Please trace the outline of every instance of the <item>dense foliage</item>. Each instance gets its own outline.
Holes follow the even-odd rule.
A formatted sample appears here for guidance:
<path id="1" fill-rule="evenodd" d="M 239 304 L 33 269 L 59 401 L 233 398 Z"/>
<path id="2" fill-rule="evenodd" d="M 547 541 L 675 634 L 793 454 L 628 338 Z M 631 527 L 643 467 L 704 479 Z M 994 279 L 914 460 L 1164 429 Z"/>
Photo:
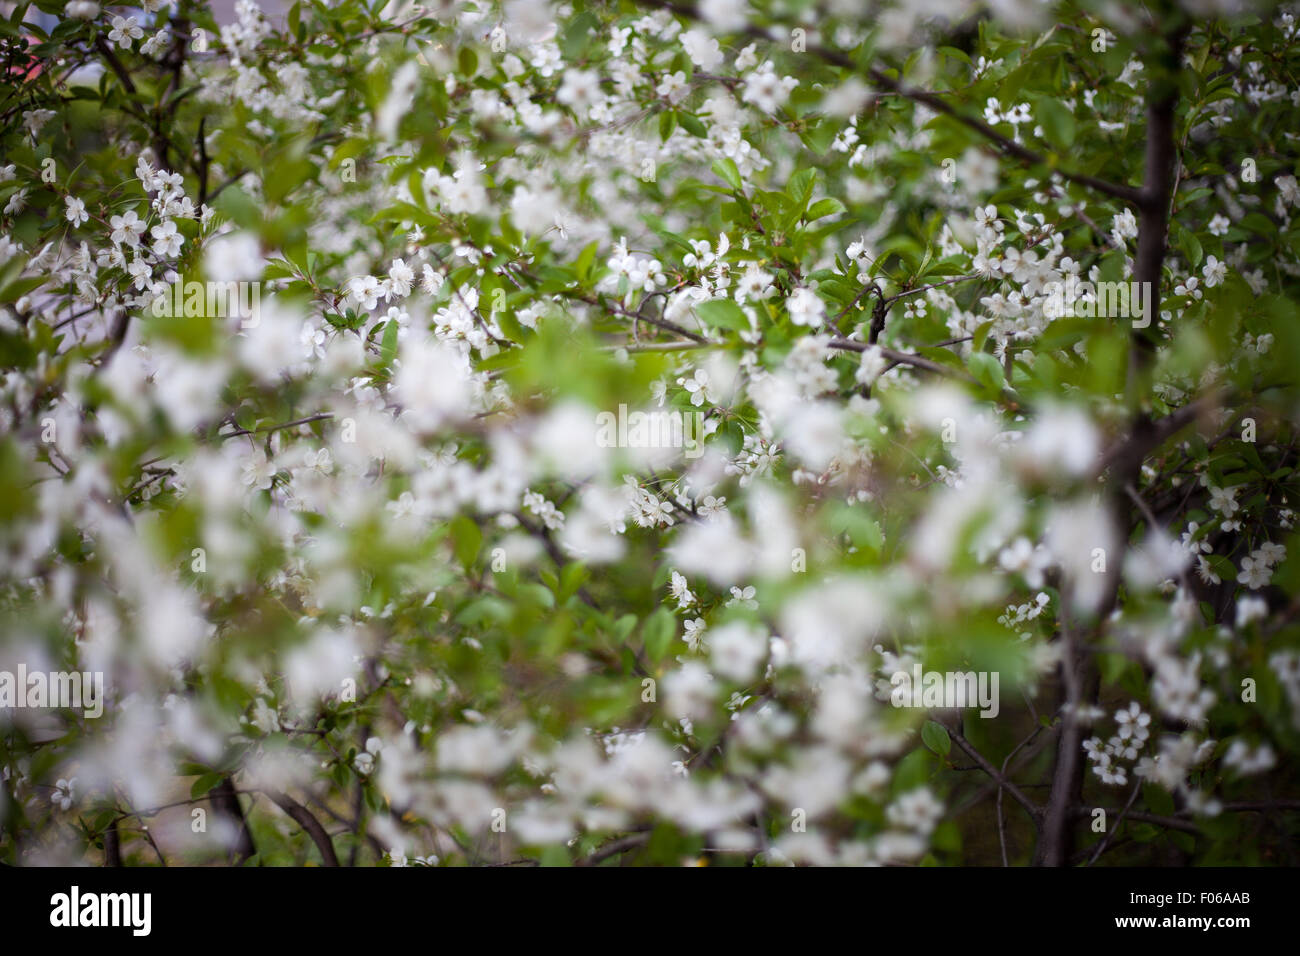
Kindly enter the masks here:
<path id="1" fill-rule="evenodd" d="M 7 80 L 0 103 L 0 670 L 102 672 L 105 711 L 0 709 L 0 858 L 12 862 L 848 864 L 1294 863 L 1300 801 L 1300 563 L 1295 526 L 1300 264 L 1297 24 L 1286 8 L 1211 0 L 1133 4 L 1007 0 L 599 2 L 295 2 L 273 23 L 249 0 L 225 26 L 194 0 L 129 8 L 37 0 L 0 24 Z M 995 676 L 996 706 L 960 710 L 896 706 L 899 673 Z M 681 426 L 647 439 L 636 422 Z"/>

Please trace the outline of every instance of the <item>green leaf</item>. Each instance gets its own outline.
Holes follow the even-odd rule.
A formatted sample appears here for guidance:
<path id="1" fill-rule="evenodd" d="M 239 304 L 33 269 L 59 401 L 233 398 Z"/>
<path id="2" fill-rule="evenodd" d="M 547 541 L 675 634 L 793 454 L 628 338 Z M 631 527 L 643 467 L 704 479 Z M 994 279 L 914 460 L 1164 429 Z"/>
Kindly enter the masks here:
<path id="1" fill-rule="evenodd" d="M 1067 147 L 1071 146 L 1075 140 L 1076 125 L 1074 116 L 1057 97 L 1045 96 L 1037 102 L 1036 117 L 1043 130 L 1046 137 L 1052 144 Z"/>
<path id="2" fill-rule="evenodd" d="M 544 867 L 570 867 L 572 863 L 568 852 L 563 845 L 555 844 L 550 844 L 543 848 L 540 858 L 540 865 Z"/>
<path id="3" fill-rule="evenodd" d="M 812 196 L 815 186 L 817 174 L 817 169 L 804 169 L 793 175 L 787 185 L 786 194 L 793 205 L 793 215 L 796 219 L 801 216 L 807 208 Z"/>
<path id="4" fill-rule="evenodd" d="M 972 352 L 967 361 L 968 367 L 977 381 L 994 391 L 1001 391 L 1005 384 L 1005 375 L 1001 364 L 994 355 L 984 352 Z"/>
<path id="5" fill-rule="evenodd" d="M 742 181 L 736 164 L 729 158 L 723 158 L 714 162 L 711 167 L 712 171 L 736 192 L 743 192 Z"/>
<path id="6" fill-rule="evenodd" d="M 841 128 L 839 123 L 829 119 L 825 119 L 809 126 L 800 136 L 803 143 L 817 155 L 825 155 L 830 148 Z"/>
<path id="7" fill-rule="evenodd" d="M 476 53 L 472 47 L 466 45 L 461 47 L 458 56 L 458 63 L 461 73 L 467 77 L 473 77 L 476 72 L 478 64 L 478 58 Z"/>
<path id="8" fill-rule="evenodd" d="M 579 561 L 565 566 L 560 575 L 560 585 L 559 596 L 561 600 L 566 600 L 575 594 L 590 577 L 590 569 Z"/>
<path id="9" fill-rule="evenodd" d="M 591 271 L 599 245 L 598 241 L 594 240 L 582 250 L 574 264 L 575 271 L 580 279 L 584 281 L 590 277 Z"/>
<path id="10" fill-rule="evenodd" d="M 478 556 L 482 541 L 482 534 L 476 523 L 464 516 L 458 516 L 451 522 L 451 532 L 454 544 L 454 552 L 457 559 L 465 568 L 469 568 Z"/>
<path id="11" fill-rule="evenodd" d="M 740 306 L 730 299 L 716 299 L 694 305 L 694 309 L 697 315 L 708 325 L 735 330 L 748 330 L 750 326 L 748 319 Z"/>
<path id="12" fill-rule="evenodd" d="M 218 211 L 240 226 L 259 232 L 265 224 L 265 214 L 263 206 L 254 200 L 238 186 L 234 185 L 223 190 L 213 204 Z"/>
<path id="13" fill-rule="evenodd" d="M 676 127 L 677 121 L 677 116 L 676 111 L 668 110 L 660 113 L 659 126 L 659 133 L 662 141 L 666 141 L 670 138 Z"/>
<path id="14" fill-rule="evenodd" d="M 690 134 L 699 138 L 707 138 L 708 134 L 705 126 L 695 115 L 688 113 L 682 112 L 677 114 L 678 121 L 682 128 Z"/>
<path id="15" fill-rule="evenodd" d="M 950 46 L 942 46 L 938 48 L 938 52 L 942 53 L 951 58 L 960 60 L 969 66 L 973 64 L 968 54 L 957 48 Z"/>
<path id="16" fill-rule="evenodd" d="M 936 849 L 953 853 L 960 852 L 962 845 L 961 832 L 955 821 L 951 819 L 946 819 L 935 830 L 931 842 Z"/>
<path id="17" fill-rule="evenodd" d="M 817 201 L 808 210 L 805 217 L 809 222 L 828 216 L 844 212 L 846 208 L 840 200 L 832 197 L 828 197 Z"/>
<path id="18" fill-rule="evenodd" d="M 1173 798 L 1171 793 L 1163 788 L 1156 785 L 1143 785 L 1142 790 L 1142 796 L 1147 808 L 1152 812 L 1159 815 L 1172 816 L 1176 812 Z"/>
<path id="19" fill-rule="evenodd" d="M 923 743 L 932 751 L 942 756 L 947 756 L 951 749 L 951 739 L 946 729 L 936 721 L 930 720 L 922 727 L 921 735 Z"/>
<path id="20" fill-rule="evenodd" d="M 1269 218 L 1260 212 L 1252 212 L 1243 218 L 1240 224 L 1242 228 L 1261 233 L 1270 236 L 1275 235 L 1277 231 L 1277 225 Z"/>
<path id="21" fill-rule="evenodd" d="M 564 33 L 560 45 L 566 60 L 575 61 L 583 59 L 601 27 L 600 20 L 589 11 L 584 11 L 573 18 Z"/>
<path id="22" fill-rule="evenodd" d="M 675 635 L 676 622 L 671 612 L 661 606 L 647 618 L 643 632 L 643 641 L 647 655 L 653 663 L 657 663 L 665 657 Z"/>
<path id="23" fill-rule="evenodd" d="M 381 355 L 385 365 L 390 365 L 394 358 L 397 350 L 398 323 L 394 321 L 387 321 L 381 342 Z"/>
<path id="24" fill-rule="evenodd" d="M 1128 659 L 1125 655 L 1117 654 L 1098 654 L 1099 670 L 1104 681 L 1109 684 L 1115 683 L 1123 673 L 1128 663 Z"/>
<path id="25" fill-rule="evenodd" d="M 1132 828 L 1132 838 L 1138 842 L 1145 843 L 1150 842 L 1160 836 L 1163 831 L 1150 824 L 1143 823 Z"/>
<path id="26" fill-rule="evenodd" d="M 611 635 L 620 643 L 624 642 L 634 629 L 638 620 L 634 614 L 628 613 L 620 617 L 615 623 L 611 631 Z"/>
<path id="27" fill-rule="evenodd" d="M 1176 243 L 1188 261 L 1189 267 L 1193 270 L 1199 267 L 1203 257 L 1202 245 L 1193 232 L 1177 224 L 1176 229 Z"/>
<path id="28" fill-rule="evenodd" d="M 17 278 L 0 289 L 0 303 L 8 303 L 13 302 L 44 284 L 50 278 L 47 276 Z"/>
<path id="29" fill-rule="evenodd" d="M 222 779 L 222 774 L 216 773 L 206 773 L 196 779 L 191 789 L 191 799 L 197 799 L 204 796 L 220 783 Z"/>
<path id="30" fill-rule="evenodd" d="M 894 775 L 890 785 L 891 792 L 896 795 L 906 792 L 924 784 L 928 781 L 934 769 L 934 758 L 928 749 L 917 748 L 912 750 L 896 764 Z"/>

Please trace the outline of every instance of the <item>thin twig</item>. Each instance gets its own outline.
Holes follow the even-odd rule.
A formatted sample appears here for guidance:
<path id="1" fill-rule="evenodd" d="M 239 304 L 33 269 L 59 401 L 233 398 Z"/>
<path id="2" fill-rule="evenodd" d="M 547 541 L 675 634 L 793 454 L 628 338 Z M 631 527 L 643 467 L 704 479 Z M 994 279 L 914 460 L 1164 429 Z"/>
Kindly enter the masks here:
<path id="1" fill-rule="evenodd" d="M 948 728 L 949 735 L 962 751 L 983 769 L 985 773 L 997 782 L 1000 788 L 1004 788 L 1026 810 L 1037 825 L 1043 811 L 1027 797 L 1016 785 L 1011 782 L 991 763 L 971 745 L 959 731 Z"/>

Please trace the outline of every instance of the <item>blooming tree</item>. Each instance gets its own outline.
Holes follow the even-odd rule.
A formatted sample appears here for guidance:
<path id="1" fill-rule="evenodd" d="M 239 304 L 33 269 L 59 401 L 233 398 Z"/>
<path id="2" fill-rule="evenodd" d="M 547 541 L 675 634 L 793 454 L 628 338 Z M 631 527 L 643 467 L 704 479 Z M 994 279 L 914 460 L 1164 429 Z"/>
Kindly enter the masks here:
<path id="1" fill-rule="evenodd" d="M 1027 0 L 595 2 L 298 0 L 273 22 L 248 0 L 224 26 L 195 0 L 143 0 L 140 9 L 36 0 L 0 25 L 8 83 L 0 100 L 1 672 L 102 674 L 103 713 L 0 701 L 0 855 L 8 862 L 640 863 L 785 864 L 1294 862 L 1300 742 L 1300 569 L 1295 528 L 1300 265 L 1297 23 L 1284 6 L 1217 0 L 1123 4 Z M 643 441 L 646 421 L 683 424 Z M 982 699 L 953 700 L 966 675 Z"/>

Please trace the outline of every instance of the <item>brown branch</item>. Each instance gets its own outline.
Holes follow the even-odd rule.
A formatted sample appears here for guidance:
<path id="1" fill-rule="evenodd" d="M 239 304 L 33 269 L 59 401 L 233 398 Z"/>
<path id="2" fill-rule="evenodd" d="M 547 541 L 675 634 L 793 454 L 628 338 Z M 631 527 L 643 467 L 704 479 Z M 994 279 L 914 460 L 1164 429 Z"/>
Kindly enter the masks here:
<path id="1" fill-rule="evenodd" d="M 1216 404 L 1217 395 L 1207 394 L 1179 408 L 1165 417 L 1154 422 L 1145 417 L 1140 417 L 1135 423 L 1127 436 L 1114 444 L 1103 453 L 1094 472 L 1094 477 L 1101 477 L 1108 469 L 1112 474 L 1112 483 L 1119 488 L 1135 479 L 1148 455 L 1179 431 Z"/>
<path id="2" fill-rule="evenodd" d="M 1085 680 L 1089 692 L 1095 691 L 1095 668 L 1085 671 L 1090 665 L 1088 658 L 1076 645 L 1067 609 L 1063 609 L 1060 627 L 1060 669 L 1065 691 L 1065 709 L 1041 835 L 1034 854 L 1034 865 L 1057 867 L 1065 865 L 1072 853 L 1071 805 L 1076 802 L 1082 790 L 1084 769 L 1081 757 L 1084 726 L 1078 718 L 1079 707 L 1085 695 Z"/>
<path id="3" fill-rule="evenodd" d="M 1157 61 L 1148 63 L 1147 75 L 1151 77 L 1147 95 L 1147 121 L 1143 185 L 1139 197 L 1138 245 L 1134 265 L 1134 280 L 1151 291 L 1149 302 L 1150 316 L 1158 318 L 1160 310 L 1159 293 L 1166 250 L 1171 206 L 1177 182 L 1177 147 L 1175 133 L 1175 114 L 1179 96 L 1177 83 L 1187 26 L 1182 24 L 1165 38 L 1165 47 Z M 1130 391 L 1135 388 L 1138 375 L 1151 361 L 1154 351 L 1152 329 L 1148 327 L 1134 332 L 1134 348 L 1130 355 L 1129 379 Z"/>
<path id="4" fill-rule="evenodd" d="M 982 383 L 964 371 L 941 364 L 917 355 L 874 344 L 870 345 L 848 339 L 838 338 L 826 343 L 830 348 L 861 353 L 870 347 L 876 347 L 889 362 L 882 371 L 882 375 L 898 365 L 906 365 L 982 388 Z M 1001 388 L 997 401 L 1004 407 L 1014 409 L 1026 408 L 1024 401 L 1009 384 Z M 871 335 L 878 335 L 884 321 L 883 316 L 888 307 L 883 298 L 877 305 L 879 319 L 873 319 Z M 965 340 L 960 339 L 942 344 L 949 345 Z"/>
<path id="5" fill-rule="evenodd" d="M 1005 823 L 1003 813 L 1003 800 L 1004 788 L 998 785 L 996 797 L 996 815 L 998 827 L 1000 850 L 1004 868 L 1009 866 L 1006 843 Z M 1032 733 L 1018 744 L 1012 750 L 1003 761 L 1001 771 L 1004 778 L 1009 776 L 1008 768 L 1011 761 L 1020 750 L 1033 742 L 1044 728 L 1040 725 L 1035 727 Z"/>
<path id="6" fill-rule="evenodd" d="M 213 202 L 223 192 L 229 187 L 234 184 L 240 179 L 249 174 L 252 170 L 246 168 L 232 175 L 217 187 L 211 194 L 209 198 Z"/>
<path id="7" fill-rule="evenodd" d="M 254 855 L 256 851 L 248 825 L 230 776 L 225 776 L 218 785 L 210 791 L 209 798 L 214 811 L 218 814 L 227 818 L 236 825 L 236 839 L 231 849 L 232 861 L 237 866 Z"/>
<path id="8" fill-rule="evenodd" d="M 110 333 L 108 346 L 101 355 L 100 368 L 106 367 L 125 341 L 129 327 L 131 318 L 130 311 L 123 309 L 116 319 Z"/>
<path id="9" fill-rule="evenodd" d="M 1089 867 L 1095 863 L 1105 850 L 1123 822 L 1140 792 L 1140 781 L 1135 784 L 1128 800 L 1116 820 L 1113 828 L 1108 831 L 1099 842 L 1088 862 Z"/>
<path id="10" fill-rule="evenodd" d="M 917 355 L 898 351 L 887 347 L 876 345 L 881 354 L 896 364 L 906 365 L 944 376 L 967 379 L 965 375 L 957 370 Z M 830 348 L 861 353 L 871 347 L 867 344 L 846 339 L 833 339 L 827 344 Z"/>
<path id="11" fill-rule="evenodd" d="M 1270 801 L 1251 801 L 1227 803 L 1222 805 L 1222 810 L 1228 812 L 1269 812 L 1275 810 L 1300 810 L 1300 800 L 1288 799 Z"/>
<path id="12" fill-rule="evenodd" d="M 887 301 L 891 304 L 899 299 L 961 282 L 986 278 L 982 273 L 973 273 L 965 275 L 957 276 L 941 281 L 911 289 L 903 290 L 889 297 Z"/>
<path id="13" fill-rule="evenodd" d="M 161 866 L 168 867 L 167 861 L 156 841 L 152 833 L 147 826 L 142 824 L 141 829 L 141 833 L 154 851 Z"/>
<path id="14" fill-rule="evenodd" d="M 1177 82 L 1187 25 L 1182 22 L 1166 36 L 1160 55 L 1148 57 L 1147 123 L 1143 183 L 1135 198 L 1139 210 L 1138 243 L 1133 278 L 1150 290 L 1150 315 L 1158 316 L 1163 263 L 1167 250 L 1170 209 L 1177 182 L 1177 148 L 1174 129 L 1178 94 Z M 1076 714 L 1085 696 L 1092 698 L 1100 680 L 1085 640 L 1077 648 L 1066 616 L 1062 619 L 1061 674 L 1066 687 L 1067 705 L 1044 825 L 1034 861 L 1040 865 L 1063 866 L 1071 859 L 1073 836 L 1069 807 L 1081 798 L 1084 770 L 1079 751 L 1083 731 Z M 1154 424 L 1145 413 L 1137 415 L 1127 439 L 1104 452 L 1096 474 L 1109 471 L 1110 508 L 1117 512 L 1119 490 L 1136 484 L 1142 463 L 1149 454 L 1195 418 L 1208 399 L 1202 397 Z M 1132 329 L 1133 347 L 1130 351 L 1127 388 L 1130 407 L 1136 406 L 1137 387 L 1154 354 L 1154 334 L 1149 327 Z M 1114 603 L 1118 581 L 1117 576 L 1105 604 Z"/>
<path id="15" fill-rule="evenodd" d="M 250 430 L 241 428 L 219 436 L 223 441 L 230 438 L 258 434 L 265 434 L 319 421 L 333 419 L 333 413 L 325 412 L 316 414 L 299 419 L 284 423 Z"/>
<path id="16" fill-rule="evenodd" d="M 642 321 L 666 331 L 679 335 L 699 344 L 709 344 L 706 338 L 683 327 L 669 320 L 631 311 L 621 306 L 614 305 L 597 297 L 586 296 L 572 291 L 561 291 L 561 295 L 599 307 L 607 309 L 619 315 L 638 321 Z"/>
<path id="17" fill-rule="evenodd" d="M 611 857 L 635 848 L 648 841 L 650 833 L 640 833 L 623 837 L 612 841 L 576 863 L 577 866 L 594 866 Z"/>
<path id="18" fill-rule="evenodd" d="M 1015 784 L 1010 781 L 991 763 L 971 745 L 958 730 L 947 728 L 952 741 L 990 777 L 997 782 L 999 789 L 1005 789 L 1026 811 L 1037 826 L 1040 821 L 1042 810 L 1027 797 Z"/>
<path id="19" fill-rule="evenodd" d="M 123 867 L 120 844 L 120 834 L 118 826 L 118 819 L 114 818 L 109 824 L 103 835 L 104 867 Z"/>
<path id="20" fill-rule="evenodd" d="M 1127 819 L 1135 822 L 1146 823 L 1195 835 L 1200 834 L 1200 829 L 1194 821 L 1186 818 L 1196 815 L 1190 810 L 1184 809 L 1177 812 L 1177 816 L 1164 816 L 1137 811 L 1127 812 Z M 1279 810 L 1300 810 L 1300 800 L 1285 799 L 1274 801 L 1247 801 L 1226 803 L 1222 805 L 1221 812 L 1269 812 Z M 1082 817 L 1090 815 L 1095 808 L 1076 806 L 1071 811 L 1073 817 Z M 1112 834 L 1118 831 L 1119 824 L 1126 816 L 1122 809 Z M 1103 808 L 1108 814 L 1117 812 L 1111 809 Z"/>
<path id="21" fill-rule="evenodd" d="M 271 790 L 261 791 L 299 825 L 310 837 L 320 853 L 325 867 L 338 867 L 339 863 L 332 841 L 317 819 L 307 809 L 284 792 Z"/>
<path id="22" fill-rule="evenodd" d="M 1127 818 L 1132 821 L 1151 824 L 1192 834 L 1199 834 L 1200 830 L 1193 822 L 1173 817 L 1162 816 L 1138 811 L 1132 811 L 1127 814 Z M 1095 808 L 1079 806 L 1072 809 L 1070 816 L 1076 818 L 1090 815 Z M 1121 811 L 1106 809 L 1107 814 Z"/>
<path id="23" fill-rule="evenodd" d="M 96 36 L 94 43 L 96 48 L 105 59 L 113 72 L 118 78 L 125 90 L 132 95 L 136 95 L 137 89 L 129 73 L 120 59 L 102 36 Z"/>
<path id="24" fill-rule="evenodd" d="M 862 300 L 869 294 L 874 294 L 883 302 L 883 294 L 878 284 L 873 281 L 862 288 L 850 303 L 833 317 L 828 324 L 843 336 L 843 331 L 840 327 L 840 321 L 853 310 L 858 307 Z"/>
<path id="25" fill-rule="evenodd" d="M 211 160 L 206 151 L 206 137 L 205 133 L 206 115 L 200 119 L 197 135 L 197 146 L 199 157 L 197 168 L 199 183 L 199 203 L 200 207 L 206 204 L 207 199 L 210 164 Z"/>

